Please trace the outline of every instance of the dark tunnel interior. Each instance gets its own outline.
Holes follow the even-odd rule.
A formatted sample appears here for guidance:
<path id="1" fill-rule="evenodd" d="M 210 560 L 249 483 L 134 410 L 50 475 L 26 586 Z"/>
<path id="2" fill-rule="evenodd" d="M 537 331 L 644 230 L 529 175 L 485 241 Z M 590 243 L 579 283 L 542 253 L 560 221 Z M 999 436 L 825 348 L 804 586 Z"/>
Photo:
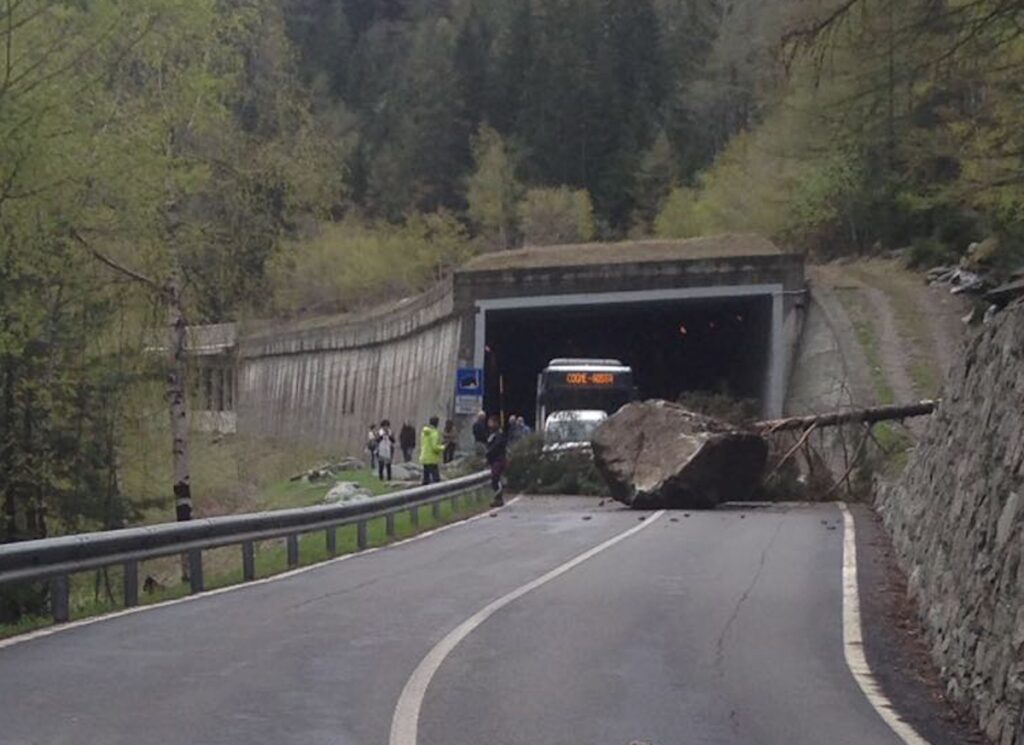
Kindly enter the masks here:
<path id="1" fill-rule="evenodd" d="M 537 375 L 554 357 L 615 358 L 632 367 L 641 398 L 677 399 L 684 391 L 708 391 L 761 400 L 769 360 L 771 298 L 763 296 L 728 299 L 664 301 L 630 304 L 536 308 L 487 312 L 486 322 L 485 375 L 485 407 L 489 413 L 522 414 L 534 427 Z"/>

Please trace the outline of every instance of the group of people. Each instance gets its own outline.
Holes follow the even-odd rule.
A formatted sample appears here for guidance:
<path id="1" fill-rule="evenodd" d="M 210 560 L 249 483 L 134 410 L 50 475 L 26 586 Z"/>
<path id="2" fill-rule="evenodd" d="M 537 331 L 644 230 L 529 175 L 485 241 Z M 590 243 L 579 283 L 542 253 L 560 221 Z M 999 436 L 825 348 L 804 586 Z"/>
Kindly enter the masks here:
<path id="1" fill-rule="evenodd" d="M 474 438 L 490 469 L 495 506 L 503 505 L 503 476 L 508 464 L 508 448 L 531 432 L 522 416 L 510 415 L 507 424 L 507 432 L 502 428 L 500 418 L 480 411 L 473 426 Z M 411 462 L 417 443 L 415 428 L 407 421 L 403 423 L 396 438 L 389 420 L 385 419 L 379 425 L 371 424 L 368 428 L 366 446 L 369 456 L 371 470 L 376 470 L 381 481 L 390 481 L 392 477 L 392 465 L 396 456 L 396 448 L 401 451 L 404 462 Z M 422 470 L 422 484 L 427 485 L 440 482 L 440 464 L 454 461 L 457 444 L 458 434 L 453 420 L 447 420 L 443 429 L 439 429 L 440 419 L 434 415 L 421 431 L 419 457 Z"/>
<path id="2" fill-rule="evenodd" d="M 385 419 L 379 425 L 369 424 L 366 447 L 368 452 L 371 471 L 376 470 L 381 481 L 390 481 L 392 477 L 392 465 L 395 460 L 396 446 L 400 449 L 405 463 L 412 461 L 416 446 L 416 433 L 414 428 L 408 421 L 404 422 L 396 439 L 389 420 Z M 423 468 L 423 483 L 428 484 L 440 481 L 439 467 L 441 462 L 449 463 L 454 460 L 457 443 L 457 432 L 453 420 L 447 420 L 443 433 L 438 431 L 439 417 L 432 417 L 428 425 L 423 428 L 421 440 L 420 461 Z"/>
<path id="3" fill-rule="evenodd" d="M 529 435 L 532 431 L 525 421 L 524 417 L 517 415 L 510 415 L 507 421 L 507 432 L 501 427 L 501 419 L 496 415 L 488 416 L 485 411 L 480 411 L 473 426 L 474 439 L 485 458 L 490 470 L 492 490 L 494 491 L 494 506 L 504 505 L 503 492 L 503 476 L 508 464 L 508 448 Z"/>

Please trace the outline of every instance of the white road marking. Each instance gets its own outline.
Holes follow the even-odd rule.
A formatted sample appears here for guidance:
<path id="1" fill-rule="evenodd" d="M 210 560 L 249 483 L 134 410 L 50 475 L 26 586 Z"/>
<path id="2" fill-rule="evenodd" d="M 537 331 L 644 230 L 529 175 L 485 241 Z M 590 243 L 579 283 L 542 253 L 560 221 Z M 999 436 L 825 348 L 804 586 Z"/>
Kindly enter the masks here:
<path id="1" fill-rule="evenodd" d="M 417 745 L 420 711 L 429 684 L 446 657 L 471 633 L 499 610 L 532 591 L 544 585 L 615 545 L 639 532 L 658 520 L 666 512 L 662 510 L 651 515 L 642 523 L 627 530 L 596 546 L 490 603 L 450 632 L 430 650 L 416 668 L 403 689 L 394 712 L 389 741 L 390 745 Z"/>
<path id="2" fill-rule="evenodd" d="M 838 506 L 842 513 L 844 526 L 842 583 L 843 587 L 843 630 L 844 650 L 846 663 L 858 685 L 871 705 L 890 728 L 905 745 L 929 745 L 912 726 L 899 717 L 891 702 L 881 689 L 868 664 L 864 653 L 858 582 L 855 526 L 852 514 L 845 503 L 839 501 Z"/>
<path id="3" fill-rule="evenodd" d="M 478 515 L 441 526 L 432 530 L 417 534 L 396 542 L 347 554 L 328 560 L 252 581 L 207 591 L 171 600 L 134 607 L 58 625 L 50 626 L 5 639 L 0 639 L 0 649 L 89 625 L 127 616 L 203 599 L 288 578 L 355 558 L 404 545 L 436 535 L 449 529 L 465 525 L 486 517 L 496 510 L 492 508 Z M 515 497 L 506 503 L 501 509 L 509 507 L 521 498 Z"/>

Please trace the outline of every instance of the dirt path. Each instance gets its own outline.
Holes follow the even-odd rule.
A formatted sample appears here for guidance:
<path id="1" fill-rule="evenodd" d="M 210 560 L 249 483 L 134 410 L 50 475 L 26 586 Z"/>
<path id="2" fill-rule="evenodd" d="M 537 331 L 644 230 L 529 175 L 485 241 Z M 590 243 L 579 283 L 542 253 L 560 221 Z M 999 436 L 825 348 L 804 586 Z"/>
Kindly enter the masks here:
<path id="1" fill-rule="evenodd" d="M 870 384 L 860 383 L 858 394 L 865 404 L 912 400 L 936 395 L 965 338 L 966 330 L 960 318 L 966 311 L 966 302 L 940 289 L 928 287 L 920 274 L 906 270 L 895 260 L 873 259 L 842 264 L 837 263 L 809 267 L 813 287 L 825 297 L 834 296 L 840 301 L 830 303 L 833 314 L 844 316 L 841 322 L 832 324 L 845 354 L 861 358 L 848 361 L 851 369 L 866 369 Z"/>

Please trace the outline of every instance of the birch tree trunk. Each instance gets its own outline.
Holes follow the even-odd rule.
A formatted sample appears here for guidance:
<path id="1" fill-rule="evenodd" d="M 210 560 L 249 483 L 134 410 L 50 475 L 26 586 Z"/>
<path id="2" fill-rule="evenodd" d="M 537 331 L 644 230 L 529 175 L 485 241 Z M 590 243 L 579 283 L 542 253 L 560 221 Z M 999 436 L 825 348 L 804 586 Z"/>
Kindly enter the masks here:
<path id="1" fill-rule="evenodd" d="M 188 521 L 192 516 L 189 428 L 186 384 L 187 376 L 187 324 L 184 311 L 180 273 L 174 270 L 168 283 L 167 293 L 169 346 L 167 390 L 172 440 L 173 484 L 177 521 Z"/>

